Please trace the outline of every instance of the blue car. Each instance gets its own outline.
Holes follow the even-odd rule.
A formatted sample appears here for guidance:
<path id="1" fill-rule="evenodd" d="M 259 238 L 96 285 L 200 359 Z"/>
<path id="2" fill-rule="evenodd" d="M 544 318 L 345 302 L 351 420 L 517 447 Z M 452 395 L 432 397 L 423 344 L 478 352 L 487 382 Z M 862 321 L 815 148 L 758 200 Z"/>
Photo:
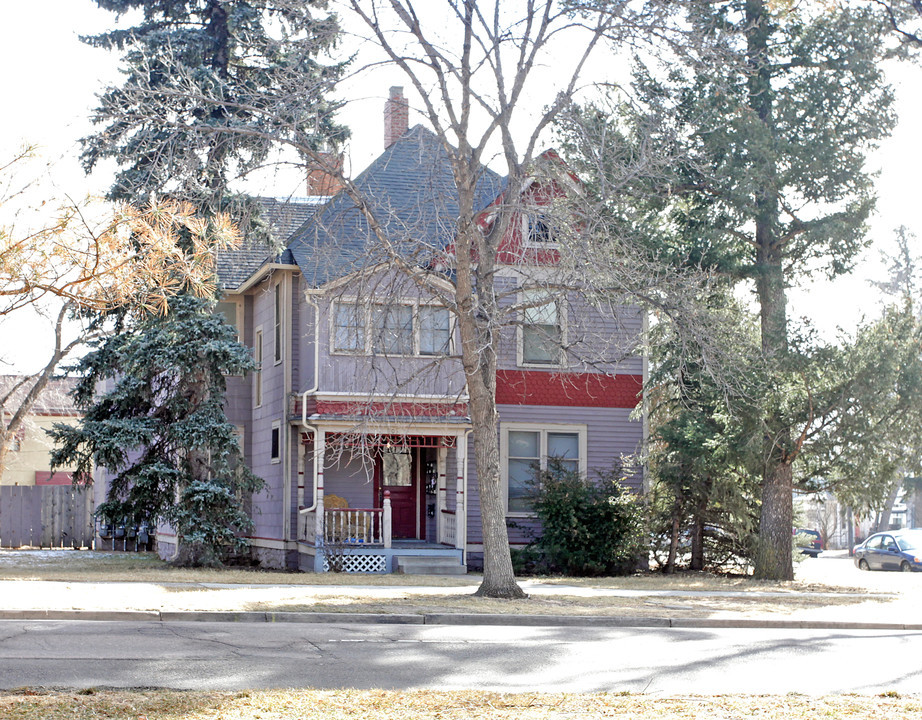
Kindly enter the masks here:
<path id="1" fill-rule="evenodd" d="M 896 570 L 905 572 L 922 571 L 922 529 L 918 530 L 902 530 L 882 532 L 872 535 L 854 549 L 854 562 L 860 570 Z"/>

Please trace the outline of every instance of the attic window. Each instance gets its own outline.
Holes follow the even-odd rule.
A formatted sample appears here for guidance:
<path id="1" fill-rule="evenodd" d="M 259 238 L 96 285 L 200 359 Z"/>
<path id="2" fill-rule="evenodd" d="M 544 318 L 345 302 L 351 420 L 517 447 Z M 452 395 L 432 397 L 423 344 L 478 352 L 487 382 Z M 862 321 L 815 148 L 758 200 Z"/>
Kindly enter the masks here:
<path id="1" fill-rule="evenodd" d="M 556 242 L 556 234 L 550 217 L 543 213 L 535 211 L 525 215 L 525 236 L 528 244 L 547 244 Z"/>

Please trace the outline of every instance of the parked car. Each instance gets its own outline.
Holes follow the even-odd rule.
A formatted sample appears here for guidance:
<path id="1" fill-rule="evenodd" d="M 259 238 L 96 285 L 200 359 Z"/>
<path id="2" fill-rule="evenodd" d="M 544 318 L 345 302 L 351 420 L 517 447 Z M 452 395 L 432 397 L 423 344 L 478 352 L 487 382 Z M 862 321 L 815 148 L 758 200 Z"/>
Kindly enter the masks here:
<path id="1" fill-rule="evenodd" d="M 880 532 L 872 535 L 854 549 L 854 562 L 860 570 L 897 570 L 905 572 L 922 571 L 922 529 Z"/>
<path id="2" fill-rule="evenodd" d="M 821 534 L 817 530 L 807 529 L 800 529 L 794 528 L 794 534 L 795 546 L 801 550 L 801 553 L 815 558 L 822 552 L 823 547 Z"/>

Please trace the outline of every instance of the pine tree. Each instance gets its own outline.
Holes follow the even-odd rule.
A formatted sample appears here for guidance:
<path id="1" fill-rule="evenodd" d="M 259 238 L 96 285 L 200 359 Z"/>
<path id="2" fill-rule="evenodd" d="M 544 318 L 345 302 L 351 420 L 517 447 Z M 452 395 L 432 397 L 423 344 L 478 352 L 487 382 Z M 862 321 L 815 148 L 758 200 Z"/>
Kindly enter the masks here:
<path id="1" fill-rule="evenodd" d="M 243 463 L 235 430 L 224 414 L 225 375 L 245 373 L 255 366 L 246 348 L 236 341 L 234 330 L 213 313 L 212 301 L 181 295 L 170 300 L 169 312 L 164 316 L 149 314 L 98 343 L 74 368 L 82 375 L 75 391 L 75 403 L 85 414 L 78 426 L 56 424 L 51 434 L 57 445 L 52 457 L 54 466 L 72 465 L 80 475 L 90 476 L 98 466 L 110 471 L 106 502 L 98 507 L 99 516 L 117 521 L 170 523 L 178 538 L 177 564 L 211 565 L 220 563 L 230 552 L 242 550 L 247 542 L 237 534 L 252 524 L 241 508 L 241 499 L 263 486 Z M 95 393 L 101 382 L 108 388 L 99 398 Z"/>
<path id="2" fill-rule="evenodd" d="M 635 152 L 635 176 L 613 178 L 604 165 L 604 151 L 584 152 L 583 177 L 598 168 L 598 185 L 618 188 L 617 207 L 637 204 L 629 217 L 649 229 L 635 234 L 659 256 L 671 258 L 678 267 L 701 266 L 723 274 L 734 283 L 750 283 L 759 308 L 761 367 L 765 367 L 764 391 L 750 399 L 762 448 L 759 466 L 761 505 L 755 571 L 760 578 L 791 579 L 794 467 L 817 420 L 816 408 L 811 408 L 812 382 L 826 383 L 820 366 L 824 356 L 802 340 L 799 324 L 788 318 L 787 289 L 800 279 L 819 272 L 832 277 L 849 271 L 859 251 L 866 245 L 865 225 L 874 207 L 873 177 L 864 166 L 867 153 L 893 128 L 892 93 L 883 76 L 882 63 L 893 45 L 887 19 L 869 5 L 731 0 L 693 2 L 688 3 L 688 42 L 680 54 L 658 66 L 638 57 L 634 87 L 641 112 L 630 116 L 629 148 Z M 644 157 L 672 157 L 670 165 L 643 166 Z M 613 134 L 623 136 L 624 119 L 619 117 Z M 704 361 L 702 369 L 714 377 L 714 368 Z"/>

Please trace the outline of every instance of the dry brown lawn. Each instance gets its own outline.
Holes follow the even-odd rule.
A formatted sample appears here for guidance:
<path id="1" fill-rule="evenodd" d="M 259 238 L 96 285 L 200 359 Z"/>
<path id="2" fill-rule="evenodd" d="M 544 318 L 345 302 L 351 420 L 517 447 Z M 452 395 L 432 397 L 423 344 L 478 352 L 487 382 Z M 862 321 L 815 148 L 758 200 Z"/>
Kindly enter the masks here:
<path id="1" fill-rule="evenodd" d="M 432 576 L 287 572 L 275 570 L 228 568 L 216 569 L 185 569 L 172 567 L 152 553 L 135 553 L 59 550 L 0 550 L 0 580 L 42 580 L 72 582 L 110 582 L 194 583 L 207 584 L 359 585 L 392 586 L 424 585 L 447 587 L 475 587 L 481 579 L 477 575 L 457 576 Z M 671 575 L 648 572 L 621 577 L 584 578 L 562 577 L 539 577 L 522 579 L 546 585 L 564 584 L 576 587 L 645 590 L 733 591 L 737 592 L 788 591 L 857 592 L 854 588 L 782 582 L 758 581 L 743 575 L 717 575 L 701 572 L 684 572 Z"/>
<path id="2" fill-rule="evenodd" d="M 54 551 L 18 550 L 0 550 L 0 580 L 37 580 L 75 582 L 111 582 L 192 583 L 225 584 L 346 585 L 412 585 L 420 583 L 420 577 L 399 575 L 351 575 L 331 573 L 322 574 L 255 569 L 226 568 L 216 569 L 192 569 L 174 568 L 152 553 L 135 553 L 59 550 Z M 426 576 L 426 585 L 463 586 L 476 584 L 478 578 Z"/>
<path id="3" fill-rule="evenodd" d="M 868 601 L 857 597 L 793 596 L 780 603 L 777 598 L 745 597 L 651 598 L 613 597 L 542 596 L 536 594 L 525 600 L 499 600 L 473 597 L 469 595 L 413 595 L 377 600 L 347 595 L 315 597 L 311 603 L 255 602 L 240 609 L 251 611 L 282 612 L 333 612 L 387 614 L 465 613 L 523 615 L 562 615 L 573 616 L 594 615 L 645 618 L 665 616 L 699 618 L 732 615 L 738 617 L 788 616 L 799 611 L 833 607 L 846 609 Z"/>
<path id="4" fill-rule="evenodd" d="M 628 718 L 638 720 L 682 718 L 788 720 L 792 718 L 885 718 L 889 720 L 918 719 L 922 714 L 922 700 L 890 694 L 879 696 L 830 696 L 814 698 L 799 695 L 763 696 L 660 697 L 637 694 L 501 694 L 485 692 L 307 691 L 188 692 L 148 690 L 93 690 L 77 691 L 20 689 L 0 694 L 0 717 L 10 720 L 180 720 L 350 720 L 354 718 L 466 720 L 505 718 L 517 720 L 543 720 L 549 718 Z"/>

